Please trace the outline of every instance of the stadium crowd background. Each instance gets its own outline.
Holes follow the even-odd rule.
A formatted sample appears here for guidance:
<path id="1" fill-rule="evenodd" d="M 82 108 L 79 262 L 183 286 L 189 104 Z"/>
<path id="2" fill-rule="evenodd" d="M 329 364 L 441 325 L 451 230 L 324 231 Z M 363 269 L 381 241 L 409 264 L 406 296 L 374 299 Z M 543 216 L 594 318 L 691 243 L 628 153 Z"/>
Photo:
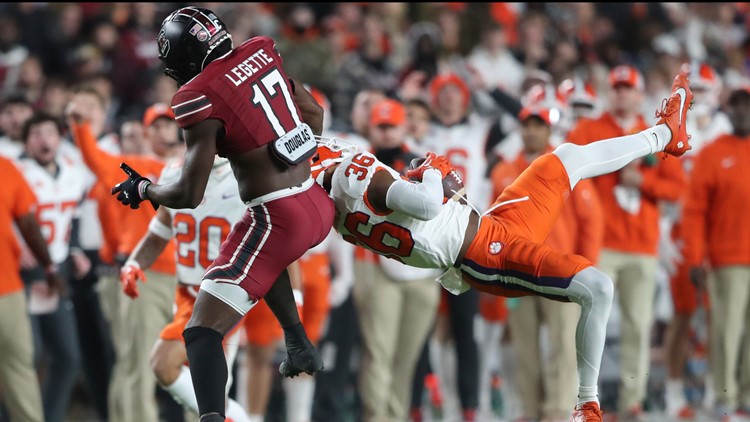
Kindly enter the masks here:
<path id="1" fill-rule="evenodd" d="M 313 89 L 330 117 L 328 134 L 351 139 L 366 139 L 373 98 L 390 97 L 407 103 L 407 115 L 388 124 L 408 124 L 410 136 L 402 146 L 422 154 L 436 94 L 446 85 L 458 86 L 472 113 L 488 122 L 484 139 L 464 139 L 465 144 L 481 144 L 479 158 L 473 152 L 457 153 L 457 163 L 468 172 L 481 167 L 481 177 L 467 182 L 478 194 L 468 198 L 483 210 L 500 182 L 491 176 L 496 165 L 514 162 L 524 148 L 519 132 L 527 117 L 518 113 L 524 109 L 552 127 L 551 146 L 562 141 L 577 126 L 576 102 L 593 116 L 617 106 L 620 84 L 637 92 L 633 111 L 650 125 L 661 102 L 668 94 L 673 77 L 684 63 L 690 63 L 712 91 L 710 118 L 727 106 L 728 97 L 750 86 L 750 7 L 744 3 L 361 3 L 193 3 L 214 10 L 228 25 L 236 46 L 256 34 L 275 38 L 288 75 Z M 114 152 L 151 150 L 148 127 L 161 115 L 151 106 L 170 103 L 177 84 L 162 74 L 155 41 L 162 19 L 183 3 L 6 3 L 0 6 L 0 128 L 3 132 L 0 154 L 17 158 L 23 121 L 33 114 L 16 110 L 45 111 L 65 122 L 65 106 L 82 87 L 96 91 L 102 100 L 103 124 L 100 136 Z M 474 367 L 474 398 L 457 397 L 467 388 L 446 387 L 440 372 L 444 357 L 431 350 L 423 355 L 418 374 L 431 359 L 434 371 L 416 382 L 410 413 L 412 420 L 438 420 L 442 415 L 461 414 L 465 420 L 557 419 L 544 413 L 542 393 L 537 396 L 538 409 L 530 411 L 519 396 L 519 379 L 527 375 L 513 360 L 524 353 L 514 349 L 515 338 L 525 334 L 513 329 L 512 314 L 524 308 L 525 299 L 497 300 L 478 296 L 461 307 L 462 318 L 449 318 L 445 300 L 425 308 L 423 314 L 436 319 L 435 332 L 422 340 L 427 344 L 471 342 L 475 361 L 488 349 L 487 338 L 494 338 L 501 362 Z M 622 345 L 620 312 L 614 309 L 599 391 L 604 410 L 625 420 L 665 414 L 667 367 L 673 357 L 665 344 L 676 311 L 669 279 L 675 268 L 675 252 L 668 207 L 657 200 L 661 216 L 660 242 L 646 253 L 660 266 L 640 288 L 656 292 L 653 307 L 643 293 L 646 334 L 650 339 L 646 365 L 647 388 L 637 405 L 623 406 L 618 362 Z M 357 376 L 361 362 L 355 300 L 346 289 L 335 289 L 320 343 L 321 351 L 351 349 L 352 362 L 335 376 L 332 360 L 316 379 L 313 421 L 356 420 L 361 400 Z M 88 361 L 101 358 L 114 371 L 117 332 L 91 338 L 79 325 L 99 317 L 106 333 L 107 305 L 79 297 L 70 306 L 102 307 L 104 312 L 89 314 L 75 308 L 80 336 L 67 420 L 106 420 L 107 405 L 89 381 L 102 371 L 83 376 Z M 689 311 L 684 388 L 687 403 L 698 409 L 702 406 L 709 342 L 706 327 L 707 312 L 700 305 Z M 93 268 L 88 276 L 67 280 L 76 296 L 76 284 L 85 279 L 99 295 L 107 282 L 119 289 L 116 274 L 127 255 L 103 260 L 98 251 L 107 240 L 88 249 Z M 737 408 L 739 416 L 750 414 L 750 383 L 741 381 L 735 402 L 714 401 L 698 414 L 713 421 Z M 283 420 L 283 390 L 277 378 L 265 420 Z M 459 336 L 444 327 L 447 320 L 471 322 L 458 330 L 479 332 L 493 325 L 504 328 L 492 336 L 479 334 Z M 233 392 L 240 398 L 253 388 L 240 354 L 236 380 L 242 380 Z M 750 308 L 746 298 L 729 318 L 750 327 Z M 173 407 L 160 397 L 162 420 L 180 420 Z M 622 224 L 605 208 L 598 216 L 601 226 Z M 35 353 L 38 362 L 55 353 L 37 339 Z M 748 381 L 748 358 L 733 367 Z M 689 192 L 689 181 L 683 181 L 670 202 Z M 107 230 L 128 231 L 132 228 L 102 223 L 103 239 Z M 597 243 L 612 249 L 601 227 Z M 727 356 L 749 356 L 746 348 Z M 749 255 L 735 265 L 750 266 Z M 736 215 L 738 228 L 748 215 Z M 47 376 L 40 363 L 40 382 Z M 542 349 L 549 350 L 549 341 L 542 340 Z M 456 370 L 461 381 L 461 359 Z M 437 297 L 439 285 L 430 285 Z"/>

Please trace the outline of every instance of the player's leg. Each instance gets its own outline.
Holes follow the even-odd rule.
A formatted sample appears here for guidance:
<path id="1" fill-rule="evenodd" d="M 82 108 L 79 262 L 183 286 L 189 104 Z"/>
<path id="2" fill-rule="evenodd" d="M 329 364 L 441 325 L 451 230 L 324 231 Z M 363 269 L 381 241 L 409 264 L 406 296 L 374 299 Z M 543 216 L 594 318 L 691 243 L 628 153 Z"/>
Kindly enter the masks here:
<path id="1" fill-rule="evenodd" d="M 583 413 L 594 410 L 587 407 L 595 403 L 597 412 L 599 407 L 598 394 L 598 380 L 600 368 L 606 337 L 606 328 L 612 305 L 614 290 L 612 281 L 606 274 L 591 266 L 575 274 L 566 292 L 570 301 L 577 303 L 581 306 L 581 314 L 577 324 L 576 335 L 577 365 L 579 382 L 577 410 Z"/>
<path id="2" fill-rule="evenodd" d="M 670 97 L 665 100 L 663 109 L 658 114 L 661 118 L 655 126 L 635 134 L 616 138 L 603 140 L 583 146 L 564 144 L 557 148 L 553 153 L 559 157 L 567 171 L 572 189 L 579 180 L 613 172 L 620 169 L 635 159 L 659 152 L 663 152 L 679 157 L 691 148 L 688 142 L 689 138 L 686 132 L 686 118 L 693 96 L 690 90 L 686 74 L 680 73 L 674 80 Z"/>
<path id="3" fill-rule="evenodd" d="M 490 293 L 507 296 L 537 295 L 555 300 L 578 303 L 581 307 L 581 314 L 577 324 L 576 337 L 577 362 L 579 383 L 578 400 L 584 411 L 599 413 L 597 382 L 605 341 L 606 327 L 612 304 L 614 287 L 610 278 L 596 268 L 586 259 L 577 255 L 560 253 L 545 245 L 517 236 L 510 235 L 503 223 L 495 219 L 485 219 L 461 264 L 464 279 L 477 289 Z M 583 420 L 602 420 L 597 418 Z"/>
<path id="4" fill-rule="evenodd" d="M 244 314 L 205 290 L 201 289 L 198 294 L 192 316 L 183 333 L 188 361 L 191 362 L 190 371 L 196 397 L 201 422 L 211 422 L 215 421 L 224 422 L 225 414 L 225 389 L 228 379 L 228 373 L 227 364 L 222 344 L 223 337 L 241 318 Z M 249 307 L 253 306 L 255 302 L 250 302 Z"/>

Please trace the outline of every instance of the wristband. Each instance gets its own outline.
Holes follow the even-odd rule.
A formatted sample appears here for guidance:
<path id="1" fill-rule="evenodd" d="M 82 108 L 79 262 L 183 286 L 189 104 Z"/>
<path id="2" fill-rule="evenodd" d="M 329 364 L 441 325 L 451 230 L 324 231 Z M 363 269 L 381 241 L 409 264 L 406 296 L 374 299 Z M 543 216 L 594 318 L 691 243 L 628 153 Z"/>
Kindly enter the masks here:
<path id="1" fill-rule="evenodd" d="M 155 215 L 150 222 L 148 228 L 149 231 L 158 237 L 165 240 L 171 240 L 173 233 L 172 228 L 161 222 Z"/>
<path id="2" fill-rule="evenodd" d="M 140 265 L 136 260 L 132 259 L 128 259 L 123 266 L 123 268 L 130 266 L 140 270 L 141 269 Z"/>
<path id="3" fill-rule="evenodd" d="M 147 195 L 147 188 L 152 184 L 150 181 L 146 180 L 142 180 L 138 185 L 138 193 L 139 197 L 143 200 L 147 200 L 149 199 Z"/>

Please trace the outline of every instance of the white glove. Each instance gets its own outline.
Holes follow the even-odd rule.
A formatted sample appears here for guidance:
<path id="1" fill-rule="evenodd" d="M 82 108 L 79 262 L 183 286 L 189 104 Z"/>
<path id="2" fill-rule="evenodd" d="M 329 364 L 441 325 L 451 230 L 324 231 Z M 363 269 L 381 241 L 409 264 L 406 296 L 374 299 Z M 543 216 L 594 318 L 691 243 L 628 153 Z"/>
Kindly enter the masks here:
<path id="1" fill-rule="evenodd" d="M 351 291 L 352 282 L 337 277 L 332 280 L 329 292 L 328 299 L 331 307 L 334 308 L 339 307 L 348 297 Z"/>

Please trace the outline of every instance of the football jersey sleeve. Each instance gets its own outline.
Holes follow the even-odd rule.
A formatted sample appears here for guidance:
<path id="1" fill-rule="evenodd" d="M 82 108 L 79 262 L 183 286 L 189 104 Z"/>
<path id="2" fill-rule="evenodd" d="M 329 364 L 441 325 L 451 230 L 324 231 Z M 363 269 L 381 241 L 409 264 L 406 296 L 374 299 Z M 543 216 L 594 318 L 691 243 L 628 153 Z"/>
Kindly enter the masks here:
<path id="1" fill-rule="evenodd" d="M 209 118 L 213 111 L 213 106 L 209 97 L 199 91 L 191 90 L 181 91 L 176 92 L 172 100 L 172 109 L 175 115 L 176 121 L 182 129 L 187 128 Z"/>
<path id="2" fill-rule="evenodd" d="M 12 214 L 15 219 L 21 217 L 32 211 L 37 201 L 36 197 L 21 173 L 10 161 L 4 159 L 0 159 L 0 171 L 4 176 L 4 182 L 7 186 L 12 187 L 13 195 L 5 200 L 10 202 L 12 210 Z"/>

